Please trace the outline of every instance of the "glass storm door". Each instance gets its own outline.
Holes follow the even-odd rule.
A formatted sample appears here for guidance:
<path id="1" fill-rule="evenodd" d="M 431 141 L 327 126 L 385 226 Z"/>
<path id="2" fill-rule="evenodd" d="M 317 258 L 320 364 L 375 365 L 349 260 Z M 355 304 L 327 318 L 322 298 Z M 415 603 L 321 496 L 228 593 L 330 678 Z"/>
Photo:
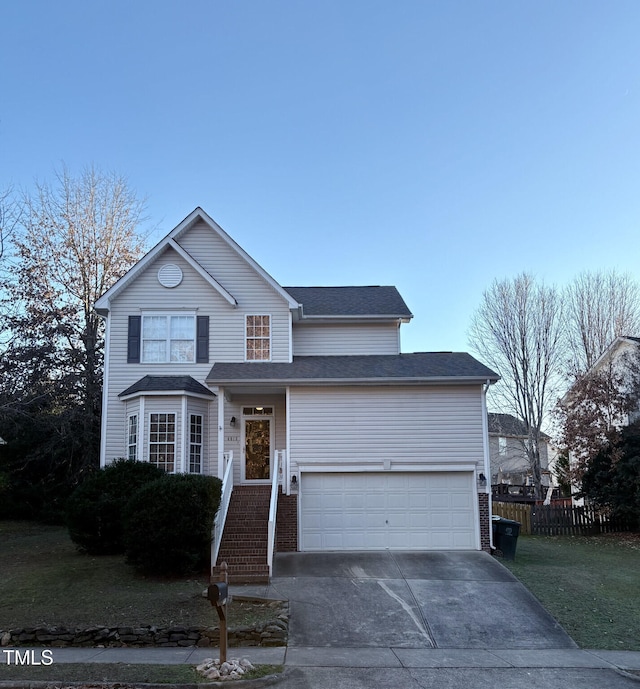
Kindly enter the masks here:
<path id="1" fill-rule="evenodd" d="M 244 418 L 244 433 L 245 439 L 244 446 L 245 480 L 250 481 L 258 480 L 263 481 L 271 480 L 271 418 Z"/>

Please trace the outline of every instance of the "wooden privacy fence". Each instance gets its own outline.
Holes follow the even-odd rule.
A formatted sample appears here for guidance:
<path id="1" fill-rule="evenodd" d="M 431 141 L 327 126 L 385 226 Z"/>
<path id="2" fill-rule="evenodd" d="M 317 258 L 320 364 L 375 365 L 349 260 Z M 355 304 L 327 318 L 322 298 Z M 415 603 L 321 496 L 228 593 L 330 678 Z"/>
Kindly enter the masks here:
<path id="1" fill-rule="evenodd" d="M 566 535 L 593 535 L 618 531 L 626 531 L 630 528 L 625 523 L 597 510 L 590 506 L 577 507 L 564 505 L 534 505 L 518 503 L 504 503 L 493 501 L 493 514 L 520 522 L 521 526 L 520 534 L 549 536 Z"/>
<path id="2" fill-rule="evenodd" d="M 520 533 L 524 535 L 529 535 L 532 533 L 531 528 L 531 505 L 522 503 L 508 502 L 501 502 L 493 501 L 493 514 L 498 515 L 504 518 L 520 522 L 521 526 Z"/>

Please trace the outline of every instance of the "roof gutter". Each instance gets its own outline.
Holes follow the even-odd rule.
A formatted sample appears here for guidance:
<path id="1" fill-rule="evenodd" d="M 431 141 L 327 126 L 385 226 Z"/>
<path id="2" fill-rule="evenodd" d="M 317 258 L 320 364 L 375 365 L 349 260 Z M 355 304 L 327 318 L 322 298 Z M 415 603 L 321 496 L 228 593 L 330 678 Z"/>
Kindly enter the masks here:
<path id="1" fill-rule="evenodd" d="M 249 385 L 257 387 L 279 385 L 309 385 L 320 386 L 343 385 L 367 385 L 390 386 L 402 384 L 407 385 L 440 385 L 444 384 L 453 385 L 474 385 L 483 384 L 490 379 L 474 377 L 470 378 L 438 377 L 420 378 L 412 377 L 401 378 L 403 377 L 393 378 L 386 377 L 382 378 L 298 378 L 292 379 L 288 378 L 254 379 L 249 378 L 233 379 L 206 378 L 207 384 L 226 385 Z"/>

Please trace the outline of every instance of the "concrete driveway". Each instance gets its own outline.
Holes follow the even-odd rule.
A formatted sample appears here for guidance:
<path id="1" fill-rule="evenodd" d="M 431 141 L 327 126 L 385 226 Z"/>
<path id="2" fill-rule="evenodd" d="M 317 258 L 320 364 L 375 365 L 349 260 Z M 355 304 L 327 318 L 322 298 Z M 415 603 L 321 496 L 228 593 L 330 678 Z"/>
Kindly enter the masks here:
<path id="1" fill-rule="evenodd" d="M 468 649 L 547 649 L 576 648 L 575 644 L 533 596 L 498 562 L 484 552 L 405 552 L 386 551 L 373 553 L 284 553 L 276 556 L 272 581 L 266 594 L 290 600 L 289 647 L 360 647 Z"/>

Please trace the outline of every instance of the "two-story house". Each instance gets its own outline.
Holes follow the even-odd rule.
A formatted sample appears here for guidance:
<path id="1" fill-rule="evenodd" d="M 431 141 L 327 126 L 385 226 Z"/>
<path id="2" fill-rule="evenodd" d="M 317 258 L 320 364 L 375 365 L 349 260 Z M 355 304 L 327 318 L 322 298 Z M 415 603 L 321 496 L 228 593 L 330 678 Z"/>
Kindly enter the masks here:
<path id="1" fill-rule="evenodd" d="M 489 412 L 488 417 L 488 425 L 491 471 L 491 481 L 495 495 L 516 497 L 520 496 L 533 495 L 533 483 L 531 467 L 526 448 L 528 436 L 526 425 L 523 421 L 510 414 Z M 548 488 L 551 483 L 550 460 L 553 456 L 553 451 L 550 447 L 550 436 L 541 432 L 539 447 L 542 482 L 543 487 Z M 531 487 L 530 493 L 526 489 L 527 485 Z"/>
<path id="2" fill-rule="evenodd" d="M 489 549 L 489 459 L 485 391 L 498 375 L 465 353 L 400 353 L 400 328 L 413 316 L 395 287 L 282 287 L 199 207 L 175 228 L 95 303 L 97 311 L 106 319 L 106 339 L 101 454 L 103 466 L 118 456 L 152 462 L 170 472 L 199 472 L 221 477 L 232 456 L 234 493 L 248 486 L 269 491 L 277 456 L 282 459 L 279 480 L 286 489 L 288 508 L 279 514 L 280 547 L 303 551 L 400 549 Z"/>

